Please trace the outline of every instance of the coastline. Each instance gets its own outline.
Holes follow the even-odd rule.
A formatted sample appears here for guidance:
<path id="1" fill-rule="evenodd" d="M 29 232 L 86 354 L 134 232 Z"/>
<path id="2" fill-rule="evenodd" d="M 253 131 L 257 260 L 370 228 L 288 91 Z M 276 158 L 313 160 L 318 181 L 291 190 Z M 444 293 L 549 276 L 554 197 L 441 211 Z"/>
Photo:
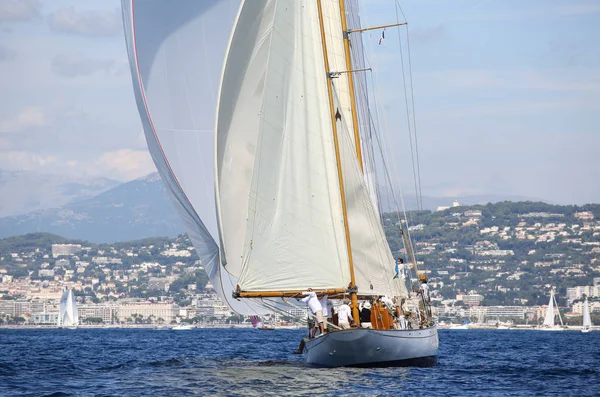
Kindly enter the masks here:
<path id="1" fill-rule="evenodd" d="M 136 324 L 138 325 L 128 324 L 121 325 L 119 324 L 105 324 L 101 325 L 80 325 L 75 328 L 80 329 L 146 329 L 169 330 L 181 324 L 158 325 L 156 324 Z M 206 325 L 202 324 L 203 325 L 191 325 L 192 329 L 255 329 L 252 325 L 232 324 L 233 325 L 223 324 L 210 324 Z M 5 329 L 63 329 L 55 325 L 0 325 L 0 330 Z M 298 329 L 305 328 L 298 326 L 285 326 L 281 327 L 275 327 L 275 329 Z"/>

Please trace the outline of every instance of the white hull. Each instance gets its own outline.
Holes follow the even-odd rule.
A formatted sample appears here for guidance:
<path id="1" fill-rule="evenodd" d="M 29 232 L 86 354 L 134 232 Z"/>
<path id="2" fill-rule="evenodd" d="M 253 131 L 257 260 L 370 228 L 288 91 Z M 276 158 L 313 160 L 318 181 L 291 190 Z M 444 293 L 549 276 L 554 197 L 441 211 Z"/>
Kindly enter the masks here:
<path id="1" fill-rule="evenodd" d="M 186 330 L 191 330 L 194 328 L 191 326 L 176 326 L 171 329 L 175 331 Z"/>
<path id="2" fill-rule="evenodd" d="M 391 330 L 387 331 L 368 329 L 352 329 L 332 332 L 316 338 L 306 341 L 304 352 L 306 356 L 306 362 L 311 365 L 330 367 L 349 366 L 361 366 L 366 367 L 383 366 L 428 365 L 434 364 L 438 353 L 438 335 L 436 326 L 430 328 L 411 330 Z"/>
<path id="3" fill-rule="evenodd" d="M 560 327 L 557 327 L 553 328 L 538 328 L 538 330 L 543 331 L 563 331 L 566 329 L 561 327 Z"/>
<path id="4" fill-rule="evenodd" d="M 587 333 L 591 331 L 591 329 L 585 329 L 585 328 L 580 331 L 583 333 Z"/>

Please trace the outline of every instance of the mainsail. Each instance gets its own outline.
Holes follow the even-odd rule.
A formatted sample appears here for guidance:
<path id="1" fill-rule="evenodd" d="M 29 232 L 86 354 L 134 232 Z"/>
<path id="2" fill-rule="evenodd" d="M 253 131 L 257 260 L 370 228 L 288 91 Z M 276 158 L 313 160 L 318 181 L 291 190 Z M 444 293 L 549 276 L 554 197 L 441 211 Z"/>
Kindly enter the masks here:
<path id="1" fill-rule="evenodd" d="M 584 303 L 583 310 L 583 328 L 586 329 L 590 329 L 592 325 L 591 320 L 588 301 L 586 296 Z"/>
<path id="2" fill-rule="evenodd" d="M 245 291 L 280 291 L 304 289 L 346 288 L 350 281 L 349 263 L 328 93 L 328 84 L 333 84 L 338 135 L 356 281 L 359 294 L 405 296 L 407 288 L 401 283 L 393 281 L 394 262 L 364 180 L 357 156 L 349 106 L 348 79 L 338 78 L 332 83 L 326 74 L 317 2 L 298 2 L 293 0 L 243 2 L 227 54 L 218 104 L 216 150 L 217 205 L 221 236 L 228 271 L 238 278 L 239 287 Z M 322 1 L 328 59 L 339 60 L 342 41 L 339 1 Z M 346 70 L 346 63 L 334 62 L 329 66 Z"/>
<path id="3" fill-rule="evenodd" d="M 219 267 L 219 248 L 214 237 L 218 236 L 216 224 L 214 194 L 213 148 L 215 112 L 223 59 L 241 0 L 181 0 L 174 2 L 159 0 L 122 0 L 124 27 L 135 96 L 150 154 L 179 214 L 214 287 L 233 309 L 240 313 L 251 313 L 257 311 L 246 302 L 237 302 L 230 297 L 237 282 Z"/>
<path id="4" fill-rule="evenodd" d="M 243 290 L 287 290 L 313 288 L 345 288 L 350 281 L 341 206 L 339 200 L 334 152 L 316 2 L 286 1 L 244 2 L 231 42 L 223 74 L 218 113 L 216 148 L 217 193 L 222 236 L 228 271 L 240 277 L 239 284 Z"/>
<path id="5" fill-rule="evenodd" d="M 554 327 L 555 324 L 554 321 L 555 314 L 554 309 L 554 292 L 552 289 L 550 299 L 546 313 L 543 325 L 546 326 L 550 327 Z"/>

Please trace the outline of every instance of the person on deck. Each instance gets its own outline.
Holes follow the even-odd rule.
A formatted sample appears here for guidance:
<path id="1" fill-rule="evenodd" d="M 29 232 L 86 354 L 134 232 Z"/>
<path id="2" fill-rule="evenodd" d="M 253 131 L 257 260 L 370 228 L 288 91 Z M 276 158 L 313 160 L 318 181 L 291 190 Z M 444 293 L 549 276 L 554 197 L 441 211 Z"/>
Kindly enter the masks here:
<path id="1" fill-rule="evenodd" d="M 361 326 L 363 328 L 372 328 L 371 319 L 371 305 L 369 301 L 365 302 L 359 314 Z"/>
<path id="2" fill-rule="evenodd" d="M 325 295 L 320 299 L 320 303 L 322 308 L 322 313 L 324 321 L 326 321 L 325 327 L 329 332 L 331 329 L 331 324 L 333 324 L 333 303 L 329 300 L 327 295 Z"/>
<path id="3" fill-rule="evenodd" d="M 354 320 L 351 313 L 351 309 L 349 305 L 350 302 L 347 298 L 343 300 L 343 305 L 339 306 L 337 311 L 338 319 L 338 324 L 341 329 L 347 329 L 351 328 L 351 322 L 354 322 Z"/>
<path id="4" fill-rule="evenodd" d="M 393 300 L 386 296 L 382 296 L 380 299 L 381 302 L 385 305 L 387 309 L 392 310 L 394 306 L 394 304 Z"/>
<path id="5" fill-rule="evenodd" d="M 400 329 L 407 329 L 409 324 L 408 319 L 410 315 L 406 301 L 406 298 L 402 298 L 400 302 L 399 309 L 399 313 Z"/>
<path id="6" fill-rule="evenodd" d="M 321 334 L 325 333 L 323 314 L 323 309 L 315 292 L 310 288 L 305 292 L 303 294 L 305 297 L 301 299 L 296 298 L 302 302 L 307 303 L 315 321 L 315 325 L 313 329 L 312 335 L 313 339 L 316 335 L 317 329 L 320 329 Z"/>
<path id="7" fill-rule="evenodd" d="M 430 303 L 430 294 L 429 287 L 427 283 L 428 282 L 427 277 L 424 273 L 420 273 L 419 277 L 421 284 L 420 294 L 421 292 L 423 297 L 423 298 L 426 303 Z"/>
<path id="8" fill-rule="evenodd" d="M 421 329 L 426 326 L 428 322 L 427 318 L 431 316 L 430 306 L 429 308 L 430 296 L 429 286 L 427 283 L 427 277 L 423 272 L 418 276 L 421 283 L 420 290 L 416 292 L 421 295 L 422 298 L 419 303 L 420 312 L 419 316 L 420 324 Z"/>

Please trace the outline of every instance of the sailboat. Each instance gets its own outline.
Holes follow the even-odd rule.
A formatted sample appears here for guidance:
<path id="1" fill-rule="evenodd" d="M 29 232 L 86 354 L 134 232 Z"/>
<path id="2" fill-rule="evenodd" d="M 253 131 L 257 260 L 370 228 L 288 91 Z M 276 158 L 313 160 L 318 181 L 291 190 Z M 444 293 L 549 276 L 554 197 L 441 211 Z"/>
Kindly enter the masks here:
<path id="1" fill-rule="evenodd" d="M 79 319 L 76 299 L 71 289 L 67 289 L 63 294 L 60 300 L 59 309 L 58 326 L 63 328 L 74 329 L 79 326 Z"/>
<path id="2" fill-rule="evenodd" d="M 590 314 L 589 308 L 589 304 L 586 295 L 583 308 L 583 325 L 582 332 L 585 333 L 590 332 L 592 327 L 591 319 Z"/>
<path id="3" fill-rule="evenodd" d="M 307 364 L 322 366 L 385 366 L 414 364 L 421 365 L 434 363 L 438 353 L 438 331 L 428 310 L 423 310 L 422 328 L 393 330 L 391 316 L 375 298 L 385 296 L 405 299 L 409 294 L 403 278 L 396 277 L 394 261 L 381 224 L 376 195 L 377 185 L 363 149 L 368 137 L 361 127 L 372 124 L 357 114 L 357 101 L 368 107 L 367 98 L 355 90 L 354 81 L 361 78 L 360 38 L 361 29 L 355 0 L 319 0 L 185 1 L 171 2 L 122 0 L 123 19 L 134 91 L 150 153 L 214 287 L 225 302 L 237 313 L 259 315 L 279 310 L 310 289 L 331 299 L 351 298 L 353 318 L 358 319 L 359 301 L 373 301 L 372 329 L 354 328 L 326 333 L 303 342 Z M 407 236 L 402 234 L 412 263 L 416 263 Z"/>
<path id="4" fill-rule="evenodd" d="M 543 324 L 538 329 L 546 331 L 560 331 L 564 330 L 564 325 L 558 308 L 553 288 L 550 292 L 550 298 L 545 317 Z M 556 325 L 554 319 L 557 313 L 560 321 L 560 326 Z M 556 304 L 556 314 L 554 308 Z"/>
<path id="5" fill-rule="evenodd" d="M 251 323 L 254 329 L 255 328 L 261 330 L 274 330 L 275 328 L 270 322 L 264 323 L 260 320 L 258 316 L 250 316 Z"/>

